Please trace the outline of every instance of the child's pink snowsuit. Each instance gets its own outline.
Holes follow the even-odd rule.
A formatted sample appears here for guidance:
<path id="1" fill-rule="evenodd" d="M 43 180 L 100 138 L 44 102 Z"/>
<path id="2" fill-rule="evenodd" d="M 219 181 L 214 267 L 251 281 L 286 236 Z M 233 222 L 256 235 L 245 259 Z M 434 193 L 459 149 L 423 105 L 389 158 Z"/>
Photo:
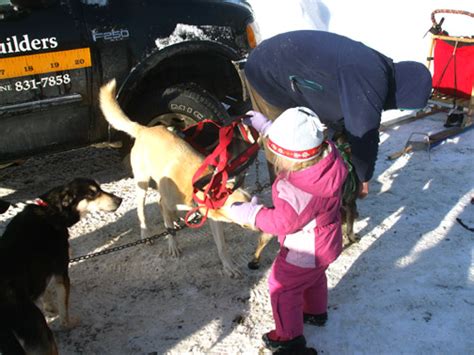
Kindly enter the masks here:
<path id="1" fill-rule="evenodd" d="M 263 208 L 256 214 L 256 226 L 262 231 L 277 235 L 280 245 L 280 251 L 273 264 L 269 284 L 273 315 L 275 322 L 277 336 L 283 339 L 292 339 L 303 334 L 303 313 L 320 314 L 327 311 L 327 282 L 325 270 L 339 255 L 342 249 L 342 236 L 340 210 L 342 189 L 347 173 L 347 169 L 343 160 L 332 142 L 328 142 L 331 148 L 329 154 L 316 164 L 306 169 L 283 176 L 278 176 L 272 187 L 273 208 Z"/>

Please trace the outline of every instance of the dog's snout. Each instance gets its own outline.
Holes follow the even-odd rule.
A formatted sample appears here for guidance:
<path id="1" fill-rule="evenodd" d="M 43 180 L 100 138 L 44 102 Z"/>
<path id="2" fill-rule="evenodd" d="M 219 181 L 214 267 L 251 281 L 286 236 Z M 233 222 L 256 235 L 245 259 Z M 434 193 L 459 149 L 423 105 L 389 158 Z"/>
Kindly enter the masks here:
<path id="1" fill-rule="evenodd" d="M 111 193 L 105 193 L 104 191 L 104 195 L 108 198 L 104 199 L 106 200 L 106 202 L 103 207 L 105 209 L 110 211 L 114 211 L 118 209 L 121 204 L 123 199 Z"/>
<path id="2" fill-rule="evenodd" d="M 115 204 L 116 204 L 117 208 L 120 206 L 123 200 L 123 199 L 117 196 L 113 195 L 113 199 Z"/>
<path id="3" fill-rule="evenodd" d="M 122 198 L 110 193 L 104 191 L 100 191 L 102 192 L 93 201 L 89 201 L 86 208 L 89 211 L 99 210 L 112 212 L 118 209 L 122 202 Z"/>

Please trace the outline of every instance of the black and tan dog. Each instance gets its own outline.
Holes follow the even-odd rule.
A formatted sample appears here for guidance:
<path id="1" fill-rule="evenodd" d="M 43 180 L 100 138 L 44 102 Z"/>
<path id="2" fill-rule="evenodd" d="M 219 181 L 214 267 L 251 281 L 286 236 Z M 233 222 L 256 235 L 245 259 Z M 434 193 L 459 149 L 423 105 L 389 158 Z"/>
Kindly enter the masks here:
<path id="1" fill-rule="evenodd" d="M 354 225 L 355 221 L 358 217 L 357 205 L 357 201 L 359 190 L 359 186 L 360 182 L 353 165 L 351 161 L 351 151 L 345 131 L 339 131 L 334 134 L 332 139 L 336 144 L 348 168 L 349 173 L 344 184 L 343 191 L 341 211 L 341 217 L 343 226 L 343 246 L 346 247 L 353 243 L 357 242 L 358 238 L 354 231 Z"/>
<path id="2" fill-rule="evenodd" d="M 42 195 L 36 204 L 29 204 L 9 222 L 3 235 L 0 239 L 0 354 L 57 354 L 57 345 L 39 306 L 48 284 L 53 287 L 57 298 L 56 306 L 62 326 L 69 326 L 69 302 L 70 280 L 68 274 L 69 254 L 68 229 L 89 212 L 96 211 L 115 211 L 121 203 L 122 199 L 101 189 L 98 183 L 90 179 L 78 178 L 67 184 L 57 187 Z"/>
<path id="3" fill-rule="evenodd" d="M 123 112 L 115 98 L 116 81 L 113 80 L 101 88 L 100 95 L 100 103 L 102 111 L 107 121 L 116 129 L 126 133 L 135 139 L 130 156 L 130 160 L 137 191 L 137 211 L 141 229 L 141 238 L 147 238 L 151 234 L 146 221 L 144 210 L 147 191 L 153 181 L 160 195 L 159 205 L 165 226 L 170 232 L 168 239 L 168 246 L 170 255 L 177 256 L 181 253 L 172 232 L 178 217 L 178 211 L 190 210 L 194 207 L 192 178 L 203 163 L 204 157 L 182 138 L 162 125 L 148 127 L 133 121 Z M 240 276 L 240 272 L 231 259 L 226 246 L 223 229 L 223 222 L 232 222 L 227 213 L 227 208 L 235 202 L 244 202 L 249 201 L 249 195 L 243 190 L 239 188 L 234 190 L 221 208 L 209 210 L 207 215 L 212 233 L 225 274 L 231 277 Z M 213 172 L 209 169 L 205 174 L 210 174 Z"/>

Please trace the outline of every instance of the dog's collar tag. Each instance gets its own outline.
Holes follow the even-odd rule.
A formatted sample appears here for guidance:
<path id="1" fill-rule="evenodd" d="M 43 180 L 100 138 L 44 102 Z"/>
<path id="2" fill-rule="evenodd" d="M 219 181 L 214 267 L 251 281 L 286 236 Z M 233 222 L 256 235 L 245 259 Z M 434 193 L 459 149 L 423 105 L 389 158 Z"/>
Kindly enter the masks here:
<path id="1" fill-rule="evenodd" d="M 39 206 L 45 207 L 49 205 L 43 200 L 38 198 L 38 199 L 35 200 L 35 204 Z"/>

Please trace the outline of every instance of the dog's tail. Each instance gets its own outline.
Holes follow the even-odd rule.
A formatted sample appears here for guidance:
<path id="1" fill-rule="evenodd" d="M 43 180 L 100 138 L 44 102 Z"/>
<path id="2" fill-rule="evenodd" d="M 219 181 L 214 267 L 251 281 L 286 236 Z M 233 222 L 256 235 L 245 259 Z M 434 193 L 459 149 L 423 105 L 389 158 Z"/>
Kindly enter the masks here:
<path id="1" fill-rule="evenodd" d="M 106 119 L 112 127 L 118 130 L 126 133 L 134 138 L 137 136 L 138 132 L 143 126 L 137 123 L 130 120 L 127 116 L 122 110 L 117 101 L 115 97 L 116 85 L 116 80 L 114 79 L 109 82 L 101 87 L 100 92 L 100 106 L 103 113 Z"/>

